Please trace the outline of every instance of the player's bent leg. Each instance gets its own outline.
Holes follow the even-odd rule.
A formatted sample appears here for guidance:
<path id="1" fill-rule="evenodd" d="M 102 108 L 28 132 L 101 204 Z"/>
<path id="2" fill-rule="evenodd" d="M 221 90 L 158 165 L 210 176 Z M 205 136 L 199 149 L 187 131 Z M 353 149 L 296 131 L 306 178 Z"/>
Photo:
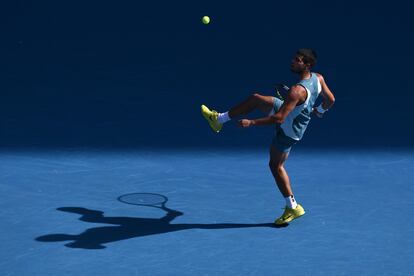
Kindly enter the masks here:
<path id="1" fill-rule="evenodd" d="M 203 116 L 208 122 L 213 131 L 217 133 L 222 129 L 223 123 L 238 116 L 247 114 L 256 109 L 259 109 L 267 115 L 275 108 L 275 98 L 270 96 L 265 96 L 255 93 L 250 96 L 244 101 L 232 108 L 228 112 L 221 114 L 214 110 L 210 110 L 207 106 L 203 105 L 201 107 L 201 112 Z"/>
<path id="2" fill-rule="evenodd" d="M 275 103 L 275 97 L 271 96 L 266 96 L 258 95 L 259 101 L 258 109 L 266 115 L 268 115 L 273 111 L 274 113 Z"/>
<path id="3" fill-rule="evenodd" d="M 232 119 L 241 115 L 245 115 L 255 110 L 256 109 L 258 109 L 267 114 L 269 114 L 273 108 L 274 101 L 272 96 L 264 96 L 257 93 L 253 93 L 255 94 L 250 95 L 247 99 L 235 106 L 229 110 L 229 115 Z"/>

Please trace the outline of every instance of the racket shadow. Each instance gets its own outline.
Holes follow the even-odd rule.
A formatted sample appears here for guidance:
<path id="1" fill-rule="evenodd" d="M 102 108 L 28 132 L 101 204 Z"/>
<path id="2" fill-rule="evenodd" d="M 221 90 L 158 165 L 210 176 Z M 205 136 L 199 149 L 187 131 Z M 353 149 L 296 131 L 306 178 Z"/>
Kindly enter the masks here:
<path id="1" fill-rule="evenodd" d="M 277 226 L 272 223 L 244 224 L 245 223 L 225 223 L 203 224 L 170 224 L 175 218 L 185 213 L 168 208 L 162 208 L 166 213 L 162 218 L 120 217 L 114 217 L 104 216 L 104 212 L 97 210 L 92 210 L 81 207 L 61 207 L 56 210 L 82 215 L 79 220 L 86 222 L 95 223 L 109 224 L 108 226 L 96 227 L 90 228 L 81 233 L 76 235 L 68 234 L 50 234 L 37 237 L 35 240 L 41 242 L 56 242 L 69 241 L 65 246 L 70 248 L 93 249 L 101 249 L 106 248 L 105 244 L 139 237 L 161 234 L 183 230 L 198 229 L 207 229 L 211 230 L 218 229 L 263 227 L 277 228 L 284 227 L 288 225 Z"/>

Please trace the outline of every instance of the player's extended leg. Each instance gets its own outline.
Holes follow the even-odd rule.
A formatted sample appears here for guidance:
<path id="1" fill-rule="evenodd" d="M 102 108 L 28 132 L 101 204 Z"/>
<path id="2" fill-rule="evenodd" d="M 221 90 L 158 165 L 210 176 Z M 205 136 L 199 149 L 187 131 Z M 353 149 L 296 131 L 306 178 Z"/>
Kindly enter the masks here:
<path id="1" fill-rule="evenodd" d="M 288 157 L 289 152 L 282 152 L 277 149 L 273 146 L 271 146 L 270 153 L 270 157 L 269 166 L 272 173 L 275 179 L 277 185 L 280 191 L 286 200 L 286 206 L 285 211 L 282 216 L 278 218 L 275 222 L 277 225 L 285 224 L 305 214 L 303 207 L 295 202 L 292 191 L 290 182 L 289 177 L 284 167 L 284 164 Z"/>
<path id="2" fill-rule="evenodd" d="M 250 113 L 254 110 L 258 109 L 265 113 L 265 114 L 269 114 L 273 108 L 274 104 L 274 97 L 268 96 L 264 96 L 257 93 L 254 93 L 245 100 L 232 108 L 227 112 L 223 113 L 219 113 L 214 110 L 210 110 L 207 106 L 203 105 L 201 107 L 201 112 L 204 117 L 208 122 L 213 130 L 218 133 L 222 128 L 222 125 L 226 122 L 236 117 Z"/>
<path id="3" fill-rule="evenodd" d="M 264 114 L 269 114 L 273 108 L 274 102 L 274 97 L 268 96 L 264 96 L 257 93 L 253 93 L 255 94 L 250 95 L 247 99 L 233 107 L 229 110 L 229 114 L 230 118 L 234 118 L 239 116 L 241 115 L 245 115 L 257 109 L 261 110 Z"/>

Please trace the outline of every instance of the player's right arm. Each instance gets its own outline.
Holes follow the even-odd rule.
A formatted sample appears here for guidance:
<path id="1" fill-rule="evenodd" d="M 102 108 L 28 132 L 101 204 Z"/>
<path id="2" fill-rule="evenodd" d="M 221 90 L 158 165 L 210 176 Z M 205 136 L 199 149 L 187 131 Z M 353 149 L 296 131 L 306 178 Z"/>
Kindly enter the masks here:
<path id="1" fill-rule="evenodd" d="M 320 74 L 318 74 L 318 78 L 320 82 L 321 86 L 321 94 L 323 98 L 323 100 L 321 104 L 322 109 L 326 111 L 327 110 L 328 110 L 332 107 L 335 102 L 335 98 L 332 92 L 326 83 L 322 75 Z M 314 112 L 320 117 L 321 117 L 323 113 L 318 112 L 318 108 L 314 108 Z"/>

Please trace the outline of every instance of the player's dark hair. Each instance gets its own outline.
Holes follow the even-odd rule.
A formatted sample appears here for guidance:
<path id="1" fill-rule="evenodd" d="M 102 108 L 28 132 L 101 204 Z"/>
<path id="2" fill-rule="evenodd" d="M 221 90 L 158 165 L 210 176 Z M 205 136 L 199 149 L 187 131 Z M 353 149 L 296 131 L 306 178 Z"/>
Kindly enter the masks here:
<path id="1" fill-rule="evenodd" d="M 317 61 L 317 56 L 316 52 L 312 49 L 307 48 L 304 48 L 297 50 L 297 55 L 298 55 L 302 56 L 304 64 L 305 63 L 307 63 L 311 65 L 311 67 L 315 65 Z"/>

